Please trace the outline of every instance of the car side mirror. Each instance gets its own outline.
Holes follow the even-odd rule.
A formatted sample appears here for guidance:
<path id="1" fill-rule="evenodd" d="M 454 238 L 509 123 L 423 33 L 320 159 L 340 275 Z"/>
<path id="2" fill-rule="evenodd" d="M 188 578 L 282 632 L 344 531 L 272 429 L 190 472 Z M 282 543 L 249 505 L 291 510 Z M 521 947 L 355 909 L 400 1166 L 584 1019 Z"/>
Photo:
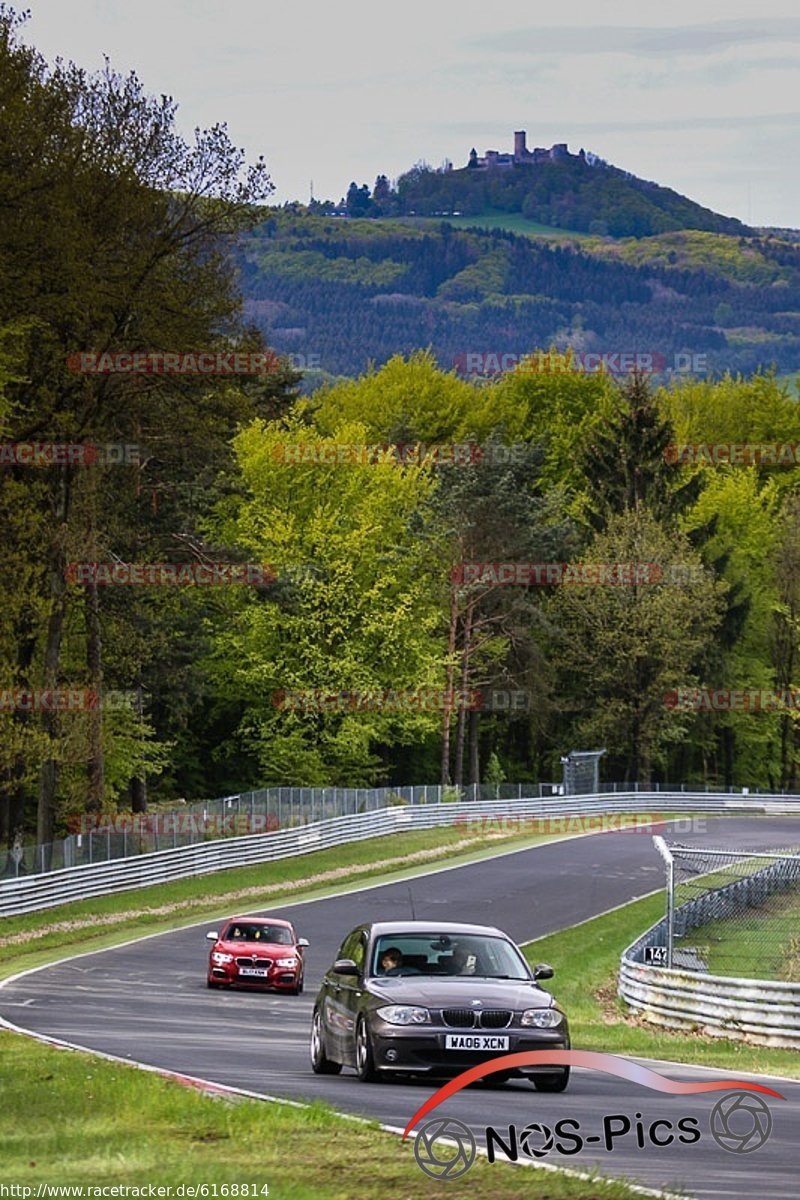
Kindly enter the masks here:
<path id="1" fill-rule="evenodd" d="M 553 977 L 554 973 L 552 966 L 544 963 L 538 963 L 533 970 L 534 980 L 549 979 Z"/>
<path id="2" fill-rule="evenodd" d="M 352 959 L 344 958 L 335 961 L 332 970 L 339 975 L 357 977 L 360 973 L 359 968 Z"/>
<path id="3" fill-rule="evenodd" d="M 209 940 L 215 941 L 219 940 L 219 936 L 217 931 L 209 931 L 206 935 L 206 939 Z"/>
<path id="4" fill-rule="evenodd" d="M 303 938 L 299 938 L 295 944 L 299 947 L 308 947 L 310 943 L 307 939 Z"/>

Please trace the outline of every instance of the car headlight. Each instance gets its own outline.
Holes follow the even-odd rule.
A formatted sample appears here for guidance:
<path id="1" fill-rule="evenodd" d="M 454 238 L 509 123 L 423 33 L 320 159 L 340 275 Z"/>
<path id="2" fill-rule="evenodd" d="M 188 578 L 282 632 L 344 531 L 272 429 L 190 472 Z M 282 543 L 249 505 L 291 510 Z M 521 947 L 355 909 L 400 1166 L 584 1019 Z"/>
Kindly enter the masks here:
<path id="1" fill-rule="evenodd" d="M 426 1023 L 430 1023 L 430 1015 L 428 1009 L 419 1006 L 391 1005 L 377 1009 L 377 1015 L 389 1024 L 404 1025 L 414 1025 Z"/>
<path id="2" fill-rule="evenodd" d="M 284 968 L 289 968 L 298 966 L 296 957 L 280 958 L 276 960 L 276 966 Z"/>
<path id="3" fill-rule="evenodd" d="M 521 1018 L 521 1025 L 526 1026 L 547 1029 L 556 1027 L 562 1020 L 562 1015 L 557 1009 L 551 1008 L 533 1008 L 524 1011 Z"/>
<path id="4" fill-rule="evenodd" d="M 214 951 L 211 956 L 213 962 L 218 965 L 226 964 L 232 962 L 234 957 L 232 954 Z"/>

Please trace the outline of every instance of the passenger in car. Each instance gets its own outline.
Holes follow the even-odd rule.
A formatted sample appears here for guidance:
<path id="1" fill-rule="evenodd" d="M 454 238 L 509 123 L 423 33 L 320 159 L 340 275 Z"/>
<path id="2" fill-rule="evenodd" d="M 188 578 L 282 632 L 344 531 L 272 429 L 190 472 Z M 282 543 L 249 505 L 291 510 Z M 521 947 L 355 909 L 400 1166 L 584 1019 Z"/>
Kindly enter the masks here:
<path id="1" fill-rule="evenodd" d="M 475 954 L 462 947 L 457 947 L 453 956 L 453 964 L 452 969 L 454 974 L 469 975 L 473 975 L 476 973 L 477 959 Z"/>

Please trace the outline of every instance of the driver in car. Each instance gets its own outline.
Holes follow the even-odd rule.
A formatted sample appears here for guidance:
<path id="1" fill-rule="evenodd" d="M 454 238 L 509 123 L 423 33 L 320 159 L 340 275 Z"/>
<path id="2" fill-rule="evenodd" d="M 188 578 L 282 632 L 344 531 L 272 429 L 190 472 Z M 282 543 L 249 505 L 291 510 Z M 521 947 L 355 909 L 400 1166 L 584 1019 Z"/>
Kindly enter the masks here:
<path id="1" fill-rule="evenodd" d="M 402 963 L 402 953 L 397 947 L 389 947 L 381 955 L 379 962 L 381 973 L 389 975 L 396 975 Z"/>

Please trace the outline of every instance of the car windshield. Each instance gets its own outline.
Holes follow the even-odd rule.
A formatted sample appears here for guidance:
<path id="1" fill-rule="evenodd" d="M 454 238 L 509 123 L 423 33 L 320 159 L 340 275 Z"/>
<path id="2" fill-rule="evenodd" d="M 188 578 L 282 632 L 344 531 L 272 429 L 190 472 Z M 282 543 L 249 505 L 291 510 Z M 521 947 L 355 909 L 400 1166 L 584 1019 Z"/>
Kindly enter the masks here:
<path id="1" fill-rule="evenodd" d="M 472 934 L 433 934 L 390 934 L 379 937 L 375 942 L 372 958 L 372 974 L 378 976 L 384 975 L 477 976 L 488 978 L 530 979 L 531 975 L 525 962 L 511 942 L 499 936 Z"/>
<path id="2" fill-rule="evenodd" d="M 293 938 L 290 930 L 284 926 L 257 924 L 242 922 L 234 922 L 227 928 L 223 941 L 236 941 L 257 942 L 286 945 L 293 944 Z"/>

